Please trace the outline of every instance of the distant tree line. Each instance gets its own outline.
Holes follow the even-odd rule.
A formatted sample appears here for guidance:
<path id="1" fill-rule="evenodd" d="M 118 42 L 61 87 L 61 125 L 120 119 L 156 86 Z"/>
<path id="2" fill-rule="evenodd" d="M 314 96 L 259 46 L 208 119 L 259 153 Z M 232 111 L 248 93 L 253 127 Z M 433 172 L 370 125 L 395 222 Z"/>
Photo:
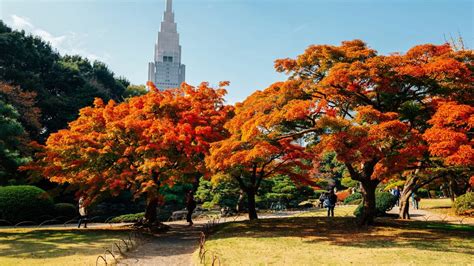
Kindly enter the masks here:
<path id="1" fill-rule="evenodd" d="M 129 81 L 122 77 L 117 77 L 104 63 L 97 61 L 92 62 L 85 58 L 78 55 L 61 55 L 46 42 L 40 38 L 21 31 L 13 30 L 0 20 L 0 171 L 0 185 L 5 184 L 12 180 L 18 181 L 22 175 L 17 172 L 18 166 L 29 160 L 31 153 L 28 145 L 32 140 L 43 144 L 50 134 L 66 127 L 68 123 L 76 119 L 81 108 L 91 105 L 97 96 L 105 101 L 112 100 L 120 103 L 125 98 L 146 93 L 145 87 L 130 85 Z"/>

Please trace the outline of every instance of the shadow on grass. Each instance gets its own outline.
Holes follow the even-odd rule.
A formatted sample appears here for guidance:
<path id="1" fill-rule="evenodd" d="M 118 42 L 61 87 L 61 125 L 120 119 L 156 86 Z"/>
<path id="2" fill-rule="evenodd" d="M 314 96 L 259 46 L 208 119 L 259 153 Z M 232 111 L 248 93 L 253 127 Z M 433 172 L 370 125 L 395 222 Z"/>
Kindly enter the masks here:
<path id="1" fill-rule="evenodd" d="M 237 222 L 221 225 L 218 231 L 211 239 L 219 239 L 236 237 L 263 238 L 290 237 L 298 237 L 305 243 L 318 242 L 323 242 L 333 245 L 363 248 L 367 249 L 376 248 L 411 248 L 423 250 L 439 251 L 474 255 L 472 244 L 465 241 L 474 238 L 474 227 L 466 225 L 454 225 L 443 223 L 395 220 L 388 218 L 378 219 L 375 227 L 357 227 L 355 217 L 336 217 L 332 218 L 322 217 L 293 217 L 291 218 L 264 219 L 256 221 Z"/>
<path id="2" fill-rule="evenodd" d="M 20 231 L 11 231 L 13 232 L 3 231 L 0 232 L 0 257 L 29 258 L 36 258 L 40 259 L 60 257 L 74 255 L 92 255 L 103 252 L 102 247 L 107 244 L 112 244 L 113 240 L 127 235 L 127 231 L 95 229 L 83 230 L 66 229 L 64 230 L 28 230 L 24 232 Z"/>

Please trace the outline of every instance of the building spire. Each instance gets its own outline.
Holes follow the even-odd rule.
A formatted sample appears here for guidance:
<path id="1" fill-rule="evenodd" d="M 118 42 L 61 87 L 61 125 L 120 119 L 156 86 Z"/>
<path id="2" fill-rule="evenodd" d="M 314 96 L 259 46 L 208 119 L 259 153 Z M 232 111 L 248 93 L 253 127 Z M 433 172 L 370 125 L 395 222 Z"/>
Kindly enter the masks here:
<path id="1" fill-rule="evenodd" d="M 172 12 L 172 0 L 166 0 L 166 12 Z"/>

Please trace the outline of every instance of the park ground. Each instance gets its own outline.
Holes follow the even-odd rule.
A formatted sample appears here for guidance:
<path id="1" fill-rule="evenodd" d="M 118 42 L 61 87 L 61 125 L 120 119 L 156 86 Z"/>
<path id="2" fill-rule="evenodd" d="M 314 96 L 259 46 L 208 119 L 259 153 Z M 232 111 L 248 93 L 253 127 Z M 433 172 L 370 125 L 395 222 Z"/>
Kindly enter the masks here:
<path id="1" fill-rule="evenodd" d="M 419 221 L 401 221 L 388 218 L 378 219 L 376 227 L 365 227 L 361 228 L 356 225 L 353 217 L 345 217 L 345 213 L 333 218 L 324 217 L 325 213 L 321 210 L 304 214 L 300 216 L 280 219 L 266 219 L 254 222 L 247 221 L 224 224 L 206 242 L 207 257 L 205 262 L 199 258 L 198 251 L 194 255 L 195 261 L 209 265 L 215 256 L 224 265 L 346 265 L 350 264 L 359 265 L 375 264 L 406 265 L 472 265 L 474 261 L 474 226 L 466 225 Z"/>
<path id="2" fill-rule="evenodd" d="M 112 228 L 100 228 L 82 229 L 62 228 L 61 227 L 40 229 L 36 228 L 0 229 L 0 265 L 5 266 L 40 265 L 95 265 L 97 256 L 103 254 L 106 247 L 110 247 L 113 242 L 125 237 L 128 235 L 128 229 Z"/>
<path id="3" fill-rule="evenodd" d="M 457 222 L 422 220 L 402 221 L 391 218 L 378 218 L 376 227 L 361 228 L 356 226 L 352 212 L 356 206 L 341 206 L 336 209 L 336 218 L 326 218 L 324 209 L 295 214 L 289 212 L 282 215 L 263 214 L 260 221 L 242 221 L 242 217 L 233 222 L 219 224 L 208 238 L 204 247 L 206 254 L 201 262 L 209 266 L 213 258 L 221 262 L 221 265 L 304 265 L 381 264 L 444 265 L 448 264 L 461 265 L 473 265 L 474 257 L 474 226 L 464 220 L 463 224 Z M 0 265 L 95 265 L 97 256 L 103 254 L 105 248 L 115 241 L 128 235 L 129 231 L 125 227 L 106 227 L 83 230 L 56 227 L 40 229 L 34 228 L 20 228 L 0 229 Z M 202 223 L 191 229 L 179 223 L 172 224 L 172 231 L 163 235 L 158 235 L 128 254 L 126 258 L 120 261 L 119 265 L 178 265 L 201 264 L 198 248 L 198 241 Z M 424 200 L 421 205 L 429 214 L 448 213 L 449 200 Z"/>

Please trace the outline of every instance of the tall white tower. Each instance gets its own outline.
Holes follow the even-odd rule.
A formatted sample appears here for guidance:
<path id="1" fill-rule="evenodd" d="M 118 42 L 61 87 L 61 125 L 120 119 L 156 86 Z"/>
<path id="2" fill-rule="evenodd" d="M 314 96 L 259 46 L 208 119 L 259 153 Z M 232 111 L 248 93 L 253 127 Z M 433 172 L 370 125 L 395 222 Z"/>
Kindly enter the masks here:
<path id="1" fill-rule="evenodd" d="M 148 80 L 153 82 L 157 88 L 163 90 L 169 88 L 178 88 L 185 80 L 185 65 L 181 63 L 181 47 L 179 43 L 179 35 L 177 31 L 177 25 L 174 20 L 174 14 L 172 8 L 172 0 L 166 0 L 166 7 L 158 36 L 157 43 L 155 44 L 154 61 L 149 63 Z"/>

